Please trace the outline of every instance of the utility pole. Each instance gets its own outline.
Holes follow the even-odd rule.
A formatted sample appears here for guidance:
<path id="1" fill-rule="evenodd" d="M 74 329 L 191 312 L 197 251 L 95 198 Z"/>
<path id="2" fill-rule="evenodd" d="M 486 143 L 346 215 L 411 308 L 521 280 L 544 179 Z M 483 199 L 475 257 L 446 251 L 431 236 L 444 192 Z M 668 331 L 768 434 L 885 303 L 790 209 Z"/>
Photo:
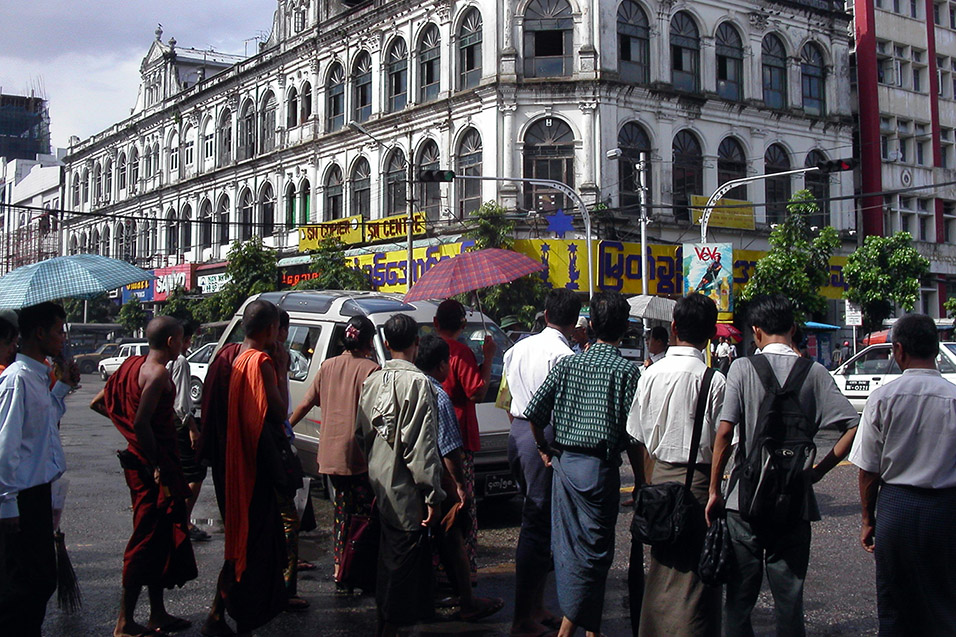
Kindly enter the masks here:
<path id="1" fill-rule="evenodd" d="M 412 136 L 409 130 L 408 139 L 408 150 L 406 184 L 407 240 L 407 291 L 411 290 L 414 283 L 414 267 L 413 244 L 414 191 L 413 180 L 414 178 Z"/>
<path id="2" fill-rule="evenodd" d="M 648 168 L 647 155 L 646 151 L 641 151 L 639 157 L 638 172 L 640 207 L 641 256 L 642 290 L 642 295 L 649 295 L 649 279 L 647 251 L 648 247 L 647 242 L 647 229 L 648 217 L 647 194 L 647 172 Z"/>

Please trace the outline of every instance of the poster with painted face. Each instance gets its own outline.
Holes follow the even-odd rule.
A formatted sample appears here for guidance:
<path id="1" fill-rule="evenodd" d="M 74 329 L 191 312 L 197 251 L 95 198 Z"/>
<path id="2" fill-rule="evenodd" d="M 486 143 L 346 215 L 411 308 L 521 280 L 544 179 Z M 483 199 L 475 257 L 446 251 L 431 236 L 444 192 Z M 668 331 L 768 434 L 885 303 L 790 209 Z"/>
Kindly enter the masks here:
<path id="1" fill-rule="evenodd" d="M 716 304 L 719 312 L 724 313 L 733 312 L 733 252 L 731 243 L 689 243 L 683 245 L 683 270 L 684 294 L 699 293 L 710 297 Z"/>

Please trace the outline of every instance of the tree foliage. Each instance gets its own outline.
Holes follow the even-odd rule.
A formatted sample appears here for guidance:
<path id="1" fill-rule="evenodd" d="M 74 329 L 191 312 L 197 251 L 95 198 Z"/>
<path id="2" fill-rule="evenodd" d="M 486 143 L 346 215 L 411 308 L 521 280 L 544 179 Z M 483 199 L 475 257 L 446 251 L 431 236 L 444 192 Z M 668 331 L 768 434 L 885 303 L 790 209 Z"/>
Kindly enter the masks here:
<path id="1" fill-rule="evenodd" d="M 202 301 L 195 298 L 190 298 L 190 293 L 182 286 L 176 286 L 173 290 L 168 293 L 166 301 L 159 312 L 162 315 L 171 316 L 183 321 L 189 321 L 194 319 L 196 311 Z"/>
<path id="2" fill-rule="evenodd" d="M 742 292 L 740 300 L 745 303 L 759 294 L 783 294 L 793 302 L 798 323 L 808 319 L 815 314 L 826 312 L 826 300 L 819 290 L 827 283 L 829 276 L 829 257 L 840 242 L 837 231 L 829 226 L 823 227 L 815 238 L 810 227 L 810 217 L 818 213 L 818 206 L 809 190 L 801 190 L 794 193 L 787 207 L 788 214 L 785 220 L 772 230 L 769 241 L 771 248 L 767 255 L 757 262 L 755 271 Z"/>
<path id="3" fill-rule="evenodd" d="M 864 331 L 869 332 L 881 329 L 883 321 L 893 314 L 894 302 L 907 311 L 911 311 L 919 298 L 920 279 L 929 272 L 929 263 L 912 245 L 912 238 L 909 233 L 901 231 L 889 237 L 875 235 L 867 236 L 862 246 L 850 255 L 843 271 L 848 288 L 845 294 L 846 299 L 860 305 L 863 313 Z"/>
<path id="4" fill-rule="evenodd" d="M 947 317 L 956 319 L 956 297 L 951 297 L 946 299 L 944 303 L 944 309 L 947 313 Z M 953 322 L 956 324 L 956 321 Z"/>
<path id="5" fill-rule="evenodd" d="M 138 298 L 134 296 L 128 301 L 122 305 L 117 316 L 117 322 L 131 335 L 135 335 L 137 331 L 145 327 L 147 319 L 147 315 L 143 307 Z"/>
<path id="6" fill-rule="evenodd" d="M 330 237 L 323 240 L 312 257 L 310 271 L 319 275 L 314 278 L 301 280 L 295 285 L 295 289 L 329 289 L 352 290 L 371 290 L 372 286 L 366 274 L 360 270 L 347 265 L 346 260 L 344 246 L 337 237 Z"/>
<path id="7" fill-rule="evenodd" d="M 260 237 L 254 237 L 250 240 L 242 243 L 236 241 L 230 249 L 227 257 L 228 261 L 225 273 L 230 279 L 220 291 L 203 300 L 197 307 L 194 316 L 202 322 L 212 322 L 230 319 L 248 296 L 275 290 L 277 286 L 278 272 L 275 251 L 265 245 Z"/>
<path id="8" fill-rule="evenodd" d="M 544 299 L 548 291 L 548 286 L 539 275 L 529 275 L 507 284 L 495 286 L 479 291 L 482 311 L 496 321 L 500 321 L 503 316 L 515 315 L 520 322 L 526 325 L 532 325 L 536 313 L 542 309 Z M 465 223 L 467 227 L 464 237 L 474 241 L 477 249 L 494 248 L 514 250 L 514 222 L 506 218 L 506 210 L 492 200 L 482 205 Z"/>
<path id="9" fill-rule="evenodd" d="M 112 323 L 118 311 L 118 305 L 110 300 L 105 292 L 87 301 L 86 316 L 86 323 Z M 84 323 L 84 299 L 69 298 L 60 301 L 67 315 L 67 321 L 73 323 Z"/>

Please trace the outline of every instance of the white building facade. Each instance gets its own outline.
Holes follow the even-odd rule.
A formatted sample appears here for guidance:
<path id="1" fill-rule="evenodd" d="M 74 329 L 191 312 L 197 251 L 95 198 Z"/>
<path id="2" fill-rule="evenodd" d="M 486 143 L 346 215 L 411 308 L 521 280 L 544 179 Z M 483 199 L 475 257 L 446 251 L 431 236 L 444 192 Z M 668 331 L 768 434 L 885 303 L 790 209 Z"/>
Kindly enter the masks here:
<path id="1" fill-rule="evenodd" d="M 61 206 L 61 186 L 65 167 L 59 158 L 63 155 L 62 149 L 57 149 L 57 155 L 39 154 L 34 160 L 16 159 L 9 161 L 0 157 L 0 275 L 22 266 L 60 254 L 59 213 Z"/>

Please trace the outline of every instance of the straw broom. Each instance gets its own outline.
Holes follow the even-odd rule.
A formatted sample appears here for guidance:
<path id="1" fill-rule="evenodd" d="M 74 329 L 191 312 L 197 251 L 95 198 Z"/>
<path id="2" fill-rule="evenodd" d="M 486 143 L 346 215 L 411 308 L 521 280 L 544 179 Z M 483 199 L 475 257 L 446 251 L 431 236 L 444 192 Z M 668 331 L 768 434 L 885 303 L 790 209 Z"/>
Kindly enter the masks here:
<path id="1" fill-rule="evenodd" d="M 54 534 L 57 574 L 57 603 L 59 608 L 68 613 L 76 612 L 82 605 L 82 600 L 75 572 L 67 551 L 63 532 L 58 527 Z"/>

